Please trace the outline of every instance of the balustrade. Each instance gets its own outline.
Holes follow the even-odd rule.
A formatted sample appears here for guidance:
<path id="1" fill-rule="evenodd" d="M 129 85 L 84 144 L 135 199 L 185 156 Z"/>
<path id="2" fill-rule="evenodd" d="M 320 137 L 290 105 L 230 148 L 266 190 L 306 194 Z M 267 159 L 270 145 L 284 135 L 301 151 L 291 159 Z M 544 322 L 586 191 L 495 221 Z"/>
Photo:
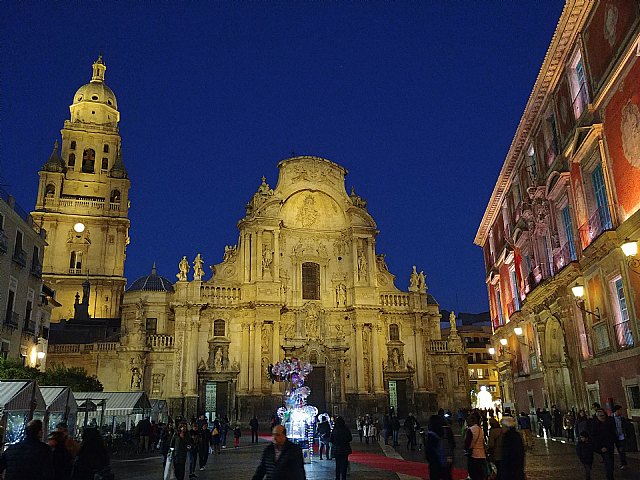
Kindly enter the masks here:
<path id="1" fill-rule="evenodd" d="M 201 296 L 211 304 L 224 305 L 234 305 L 239 303 L 241 298 L 241 291 L 240 287 L 224 286 L 219 286 L 205 285 L 203 284 L 201 288 Z"/>
<path id="2" fill-rule="evenodd" d="M 172 348 L 174 343 L 174 337 L 170 335 L 158 334 L 152 334 L 147 336 L 147 346 L 154 348 Z"/>
<path id="3" fill-rule="evenodd" d="M 382 306 L 391 307 L 409 307 L 409 294 L 380 294 L 380 302 Z"/>
<path id="4" fill-rule="evenodd" d="M 448 344 L 448 340 L 431 340 L 429 345 L 430 347 L 430 351 L 433 352 L 448 352 L 449 350 Z"/>

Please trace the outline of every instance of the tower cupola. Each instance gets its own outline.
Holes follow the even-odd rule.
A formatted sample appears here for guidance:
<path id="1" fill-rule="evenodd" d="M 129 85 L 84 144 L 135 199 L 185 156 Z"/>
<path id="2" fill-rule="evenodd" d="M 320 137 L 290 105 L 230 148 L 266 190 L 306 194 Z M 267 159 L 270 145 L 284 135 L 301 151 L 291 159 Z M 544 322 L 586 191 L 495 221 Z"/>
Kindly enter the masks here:
<path id="1" fill-rule="evenodd" d="M 105 84 L 105 78 L 106 66 L 101 56 L 92 65 L 92 76 L 90 82 L 80 87 L 76 92 L 74 96 L 72 105 L 70 106 L 71 118 L 71 122 L 76 122 L 105 125 L 116 127 L 120 117 L 118 110 L 116 97 L 113 91 Z"/>

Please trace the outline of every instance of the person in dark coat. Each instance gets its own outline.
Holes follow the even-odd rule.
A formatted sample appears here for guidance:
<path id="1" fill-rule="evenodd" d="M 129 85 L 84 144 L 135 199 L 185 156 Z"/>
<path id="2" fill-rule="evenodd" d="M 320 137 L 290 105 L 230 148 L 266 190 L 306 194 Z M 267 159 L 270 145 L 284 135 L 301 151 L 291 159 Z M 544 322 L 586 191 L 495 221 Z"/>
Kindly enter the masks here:
<path id="1" fill-rule="evenodd" d="M 170 447 L 174 449 L 173 454 L 173 463 L 175 475 L 178 480 L 184 480 L 186 463 L 189 450 L 193 448 L 190 435 L 186 424 L 181 424 L 178 428 L 177 433 L 171 438 Z"/>
<path id="2" fill-rule="evenodd" d="M 579 433 L 578 441 L 576 447 L 576 451 L 577 455 L 585 470 L 585 480 L 591 480 L 591 474 L 594 456 L 593 447 L 590 440 L 589 435 L 587 431 L 583 431 Z"/>
<path id="3" fill-rule="evenodd" d="M 43 433 L 43 428 L 42 421 L 38 420 L 31 420 L 26 427 L 26 435 L 25 439 L 15 444 L 9 446 L 7 450 L 0 455 L 0 474 L 5 471 L 4 480 L 22 480 L 26 479 L 35 480 L 53 480 L 53 465 L 50 451 L 48 446 L 41 441 Z"/>
<path id="4" fill-rule="evenodd" d="M 446 464 L 446 458 L 444 452 L 444 433 L 442 416 L 437 415 L 432 415 L 429 420 L 428 429 L 425 439 L 425 454 L 429 467 L 429 480 L 443 480 L 443 470 Z"/>
<path id="5" fill-rule="evenodd" d="M 277 425 L 272 429 L 273 441 L 264 450 L 259 464 L 251 480 L 305 480 L 306 478 L 304 467 L 304 462 L 301 448 L 297 445 L 289 441 L 286 436 L 286 428 L 282 425 Z"/>
<path id="6" fill-rule="evenodd" d="M 104 472 L 109 469 L 110 463 L 109 453 L 104 443 L 103 438 L 99 431 L 95 428 L 86 428 L 83 433 L 82 442 L 75 461 L 73 469 L 72 480 L 94 480 L 95 473 Z"/>
<path id="7" fill-rule="evenodd" d="M 503 432 L 501 436 L 501 460 L 498 467 L 496 480 L 525 480 L 525 475 L 524 471 L 525 463 L 525 450 L 521 435 L 516 431 L 516 421 L 513 417 L 505 416 L 502 419 Z"/>
<path id="8" fill-rule="evenodd" d="M 590 421 L 590 428 L 589 435 L 591 439 L 593 447 L 595 453 L 599 453 L 602 457 L 604 462 L 606 475 L 607 480 L 613 480 L 614 462 L 614 448 L 616 436 L 616 429 L 614 420 L 605 413 L 604 409 L 600 408 L 596 412 L 596 418 Z"/>
<path id="9" fill-rule="evenodd" d="M 164 470 L 170 449 L 170 443 L 172 439 L 175 432 L 173 422 L 169 422 L 167 426 L 162 429 L 161 436 L 161 453 L 163 456 L 163 470 Z"/>
<path id="10" fill-rule="evenodd" d="M 250 420 L 249 425 L 251 430 L 252 440 L 251 438 L 251 443 L 258 443 L 258 439 L 259 423 L 257 418 L 254 414 L 254 417 Z"/>
<path id="11" fill-rule="evenodd" d="M 189 431 L 191 447 L 189 450 L 189 476 L 190 478 L 195 476 L 195 471 L 197 464 L 198 455 L 200 448 L 200 443 L 201 437 L 197 422 L 192 422 L 192 429 Z"/>
<path id="12" fill-rule="evenodd" d="M 329 441 L 331 432 L 331 428 L 327 418 L 323 415 L 317 427 L 318 438 L 319 444 L 319 452 L 320 460 L 324 459 L 323 458 L 323 451 L 325 452 L 325 456 L 328 461 L 329 459 Z"/>
<path id="13" fill-rule="evenodd" d="M 401 426 L 399 419 L 395 414 L 391 417 L 392 439 L 393 443 L 393 447 L 398 447 L 399 445 L 399 433 Z"/>
<path id="14" fill-rule="evenodd" d="M 63 432 L 54 431 L 49 434 L 48 439 L 48 444 L 51 450 L 53 466 L 53 476 L 54 480 L 69 480 L 71 477 L 73 466 L 73 457 L 67 449 L 65 445 L 65 438 Z"/>
<path id="15" fill-rule="evenodd" d="M 352 450 L 350 444 L 352 440 L 352 435 L 349 429 L 347 428 L 343 417 L 337 416 L 334 421 L 334 428 L 330 436 L 330 441 L 332 445 L 332 453 L 336 463 L 336 480 L 346 480 L 348 461 L 348 457 Z"/>
<path id="16" fill-rule="evenodd" d="M 208 427 L 208 425 L 206 422 L 202 423 L 200 433 L 199 452 L 199 461 L 200 471 L 204 470 L 207 463 L 208 458 L 212 440 L 211 432 Z"/>

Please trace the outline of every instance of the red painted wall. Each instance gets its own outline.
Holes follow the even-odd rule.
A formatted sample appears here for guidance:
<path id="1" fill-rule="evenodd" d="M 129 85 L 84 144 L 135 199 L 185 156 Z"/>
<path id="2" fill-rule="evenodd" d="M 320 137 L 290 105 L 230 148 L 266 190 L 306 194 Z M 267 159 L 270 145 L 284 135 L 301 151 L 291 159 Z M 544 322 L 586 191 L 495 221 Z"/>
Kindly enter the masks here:
<path id="1" fill-rule="evenodd" d="M 601 365 L 588 367 L 583 367 L 584 382 L 591 383 L 599 382 L 599 388 L 601 403 L 605 402 L 606 398 L 613 398 L 615 403 L 619 404 L 627 408 L 624 389 L 621 378 L 631 378 L 640 374 L 640 364 L 637 357 L 634 357 L 606 363 Z"/>

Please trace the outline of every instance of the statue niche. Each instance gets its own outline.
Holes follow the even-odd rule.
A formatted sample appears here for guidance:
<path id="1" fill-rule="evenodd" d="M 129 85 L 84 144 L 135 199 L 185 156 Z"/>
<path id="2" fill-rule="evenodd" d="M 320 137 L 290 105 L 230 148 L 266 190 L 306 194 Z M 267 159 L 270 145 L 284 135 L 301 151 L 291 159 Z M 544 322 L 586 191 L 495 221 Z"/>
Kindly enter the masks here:
<path id="1" fill-rule="evenodd" d="M 206 366 L 208 371 L 219 373 L 229 370 L 229 347 L 230 341 L 218 337 L 208 341 L 209 345 L 209 351 L 208 360 Z"/>

